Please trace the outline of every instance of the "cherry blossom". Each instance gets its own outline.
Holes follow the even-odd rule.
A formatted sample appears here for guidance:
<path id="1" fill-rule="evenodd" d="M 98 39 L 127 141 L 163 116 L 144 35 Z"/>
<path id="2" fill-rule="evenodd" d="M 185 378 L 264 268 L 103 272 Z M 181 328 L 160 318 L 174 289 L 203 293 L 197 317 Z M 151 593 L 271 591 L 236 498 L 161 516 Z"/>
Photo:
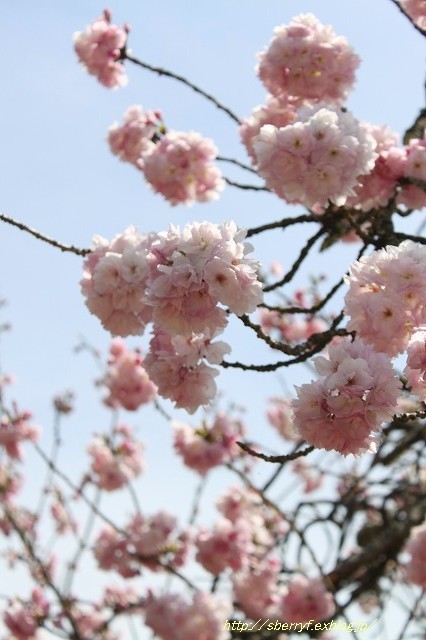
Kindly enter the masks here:
<path id="1" fill-rule="evenodd" d="M 125 346 L 124 342 L 119 339 L 115 339 L 112 343 L 110 349 L 110 353 L 109 366 L 106 375 L 102 378 L 101 383 L 106 386 L 109 392 L 108 397 L 104 401 L 109 407 L 117 407 L 121 406 L 129 411 L 135 411 L 142 405 L 151 402 L 155 397 L 157 389 L 155 385 L 150 379 L 143 365 L 142 353 L 138 350 L 128 350 Z"/>
<path id="2" fill-rule="evenodd" d="M 411 388 L 411 392 L 423 400 L 426 396 L 426 331 L 419 331 L 414 333 L 407 348 L 407 363 L 404 370 L 404 374 Z"/>
<path id="3" fill-rule="evenodd" d="M 233 578 L 233 585 L 234 595 L 240 609 L 251 619 L 256 620 L 265 616 L 273 618 L 278 614 L 278 606 L 280 598 L 280 590 L 278 587 L 278 581 L 281 568 L 281 562 L 276 558 L 272 557 L 268 557 L 263 560 L 256 562 L 253 566 L 244 568 L 243 570 L 236 573 Z"/>
<path id="4" fill-rule="evenodd" d="M 310 579 L 300 575 L 294 577 L 288 582 L 286 590 L 280 602 L 279 607 L 282 619 L 290 622 L 304 622 L 312 619 L 315 621 L 325 620 L 334 614 L 335 607 L 332 595 L 326 589 L 323 582 L 320 578 L 314 579 Z"/>
<path id="5" fill-rule="evenodd" d="M 426 138 L 423 139 L 411 139 L 409 143 L 404 149 L 405 157 L 404 156 L 403 175 L 406 177 L 426 181 Z M 421 209 L 426 206 L 426 195 L 425 190 L 414 184 L 410 184 L 403 187 L 397 197 L 397 203 L 405 205 L 408 209 Z"/>
<path id="6" fill-rule="evenodd" d="M 273 37 L 266 51 L 258 55 L 259 61 L 257 72 L 265 87 L 275 96 L 290 96 L 301 101 L 323 101 L 332 104 L 342 104 L 355 83 L 355 73 L 360 61 L 344 37 L 336 35 L 331 25 L 324 25 L 312 14 L 300 14 L 292 19 L 289 24 L 275 28 Z"/>
<path id="7" fill-rule="evenodd" d="M 404 549 L 410 556 L 409 560 L 404 566 L 405 579 L 409 582 L 420 586 L 424 589 L 426 589 L 426 524 L 424 524 L 414 528 L 411 532 L 410 537 Z"/>
<path id="8" fill-rule="evenodd" d="M 183 355 L 179 355 L 174 346 L 172 337 L 164 332 L 156 331 L 150 343 L 150 349 L 145 360 L 145 367 L 152 381 L 157 385 L 159 394 L 165 398 L 169 398 L 174 401 L 177 408 L 184 408 L 189 413 L 194 413 L 201 405 L 208 405 L 215 396 L 217 391 L 215 379 L 219 372 L 198 358 L 199 348 L 197 348 L 195 358 L 193 353 Z M 206 344 L 210 339 L 204 338 Z M 207 352 L 209 345 L 205 344 Z"/>
<path id="9" fill-rule="evenodd" d="M 106 9 L 102 16 L 98 18 L 82 32 L 75 32 L 74 37 L 74 47 L 79 60 L 90 74 L 96 76 L 100 83 L 108 88 L 114 88 L 125 86 L 128 81 L 123 64 L 120 60 L 122 50 L 126 44 L 128 27 L 122 28 L 116 25 L 111 24 L 111 15 Z"/>
<path id="10" fill-rule="evenodd" d="M 293 122 L 296 118 L 296 111 L 294 106 L 287 100 L 283 100 L 269 95 L 266 100 L 266 104 L 256 107 L 253 111 L 251 116 L 244 119 L 239 129 L 241 139 L 248 153 L 254 164 L 256 163 L 256 155 L 253 146 L 253 140 L 259 133 L 262 126 L 266 124 L 270 124 L 279 128 L 284 127 Z"/>
<path id="11" fill-rule="evenodd" d="M 378 156 L 371 172 L 358 177 L 359 184 L 354 188 L 355 194 L 347 199 L 347 204 L 363 211 L 368 211 L 386 206 L 395 194 L 398 181 L 404 174 L 404 167 L 405 163 L 403 150 L 398 147 L 398 135 L 385 126 L 376 126 L 365 123 L 360 124 L 376 141 L 376 152 Z"/>
<path id="12" fill-rule="evenodd" d="M 183 459 L 185 465 L 203 475 L 212 468 L 229 461 L 234 457 L 241 455 L 241 449 L 236 445 L 236 441 L 244 437 L 245 430 L 241 422 L 230 418 L 222 413 L 218 413 L 210 426 L 205 421 L 195 430 L 188 425 L 176 422 L 172 423 L 174 431 L 174 447 L 176 451 Z"/>
<path id="13" fill-rule="evenodd" d="M 123 161 L 133 164 L 136 168 L 141 169 L 143 165 L 143 156 L 148 153 L 153 151 L 155 147 L 153 139 L 157 132 L 163 128 L 162 122 L 163 118 L 161 111 L 143 111 L 139 105 L 135 105 L 128 108 L 123 117 L 123 124 L 114 123 L 110 128 L 108 134 L 108 142 L 112 153 L 116 155 Z"/>
<path id="14" fill-rule="evenodd" d="M 406 239 L 398 247 L 388 246 L 360 259 L 351 266 L 349 274 L 344 280 L 350 286 L 345 298 L 346 312 L 350 319 L 347 326 L 348 330 L 355 330 L 358 336 L 373 346 L 378 351 L 382 351 L 393 357 L 405 349 L 412 334 L 422 325 L 425 314 L 424 303 L 426 292 L 426 248 Z"/>
<path id="15" fill-rule="evenodd" d="M 17 599 L 10 601 L 3 617 L 4 624 L 16 640 L 32 640 L 36 638 L 37 630 L 43 623 L 49 613 L 49 602 L 45 599 L 42 589 L 38 587 L 32 591 L 31 599 L 28 603 Z"/>
<path id="16" fill-rule="evenodd" d="M 171 205 L 182 204 L 190 205 L 196 202 L 205 202 L 217 200 L 225 184 L 221 176 L 221 172 L 212 162 L 216 157 L 218 152 L 212 141 L 195 132 L 186 132 L 168 131 L 143 159 L 143 164 L 142 168 L 146 179 L 154 191 L 161 193 Z"/>
<path id="17" fill-rule="evenodd" d="M 399 0 L 399 3 L 410 18 L 420 29 L 426 30 L 426 8 L 424 0 Z"/>
<path id="18" fill-rule="evenodd" d="M 91 469 L 94 475 L 96 484 L 104 490 L 109 491 L 120 489 L 142 473 L 144 467 L 142 457 L 142 443 L 134 438 L 131 428 L 122 426 L 115 429 L 112 440 L 108 437 L 97 437 L 88 445 L 88 451 L 92 459 L 91 465 Z"/>
<path id="19" fill-rule="evenodd" d="M 291 407 L 291 400 L 284 398 L 270 398 L 270 407 L 267 411 L 267 417 L 270 424 L 275 427 L 279 434 L 285 439 L 292 442 L 299 442 L 301 438 L 299 434 L 294 429 L 292 412 Z"/>
<path id="20" fill-rule="evenodd" d="M 373 348 L 359 340 L 352 342 L 344 340 L 338 344 L 330 346 L 328 359 L 322 356 L 314 357 L 314 364 L 321 377 L 320 380 L 296 387 L 297 397 L 292 403 L 295 427 L 306 441 L 316 447 L 337 451 L 344 455 L 351 453 L 357 455 L 366 451 L 375 451 L 376 433 L 384 421 L 391 419 L 395 411 L 401 386 L 387 355 L 375 352 Z"/>
<path id="21" fill-rule="evenodd" d="M 226 519 L 221 519 L 216 524 L 212 532 L 205 528 L 201 529 L 196 538 L 195 543 L 197 550 L 196 559 L 206 570 L 214 575 L 218 575 L 227 568 L 238 571 L 248 564 L 249 555 L 253 550 L 251 525 L 242 519 L 232 522 Z"/>
<path id="22" fill-rule="evenodd" d="M 146 258 L 148 250 L 155 236 L 154 234 L 140 234 L 135 227 L 128 227 L 123 233 L 115 236 L 111 242 L 99 236 L 94 237 L 92 250 L 85 261 L 81 288 L 87 306 L 91 312 L 99 318 L 104 328 L 115 336 L 141 335 L 146 325 L 152 318 L 152 310 L 144 301 L 143 296 L 148 275 L 148 268 Z"/>
<path id="23" fill-rule="evenodd" d="M 15 415 L 3 414 L 0 419 L 0 447 L 4 447 L 4 449 L 10 458 L 21 460 L 22 454 L 21 443 L 26 440 L 36 442 L 40 436 L 40 428 L 29 424 L 29 419 L 32 417 L 30 412 L 19 413 L 15 407 Z"/>
<path id="24" fill-rule="evenodd" d="M 227 640 L 229 634 L 224 627 L 224 623 L 228 616 L 231 609 L 230 603 L 216 595 L 197 591 L 194 595 L 190 604 L 180 595 L 171 593 L 156 597 L 150 593 L 145 604 L 145 624 L 150 627 L 157 636 L 163 640 L 168 640 L 172 638 L 176 640 Z"/>
<path id="25" fill-rule="evenodd" d="M 253 145 L 256 156 L 259 173 L 265 178 L 266 184 L 280 197 L 291 203 L 300 203 L 319 212 L 326 206 L 329 201 L 340 206 L 344 205 L 348 197 L 353 195 L 359 176 L 369 173 L 374 167 L 376 141 L 359 124 L 350 112 L 320 105 L 314 108 L 299 109 L 297 122 L 281 128 L 271 125 L 262 125 L 259 135 L 254 138 Z"/>

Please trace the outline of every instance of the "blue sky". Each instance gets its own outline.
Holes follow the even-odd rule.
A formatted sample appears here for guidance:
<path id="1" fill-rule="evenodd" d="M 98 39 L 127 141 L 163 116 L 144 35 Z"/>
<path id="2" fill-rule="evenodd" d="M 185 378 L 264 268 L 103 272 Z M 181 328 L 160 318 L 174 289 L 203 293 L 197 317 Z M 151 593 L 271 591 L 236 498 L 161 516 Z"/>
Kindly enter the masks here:
<path id="1" fill-rule="evenodd" d="M 0 32 L 3 51 L 0 61 L 3 94 L 0 123 L 1 151 L 0 158 L 1 212 L 66 243 L 89 247 L 93 233 L 111 237 L 133 223 L 142 231 L 166 229 L 170 222 L 182 225 L 189 221 L 206 219 L 215 222 L 233 219 L 241 226 L 254 226 L 300 212 L 269 194 L 253 194 L 227 189 L 217 203 L 172 208 L 158 195 L 151 193 L 136 170 L 112 157 L 105 142 L 107 129 L 132 103 L 162 110 L 169 129 L 197 131 L 214 139 L 222 155 L 247 160 L 233 122 L 202 99 L 174 81 L 128 66 L 129 87 L 112 92 L 103 87 L 78 64 L 72 47 L 72 35 L 101 13 L 104 6 L 92 0 L 0 2 Z M 274 27 L 289 21 L 297 13 L 313 12 L 323 23 L 332 23 L 337 33 L 346 36 L 362 60 L 356 87 L 347 104 L 357 118 L 388 126 L 402 134 L 424 104 L 424 47 L 422 39 L 399 13 L 390 0 L 316 0 L 278 1 L 240 0 L 190 1 L 162 0 L 149 3 L 138 0 L 110 1 L 114 22 L 131 24 L 130 46 L 142 60 L 176 71 L 209 91 L 243 117 L 264 100 L 266 92 L 254 73 L 255 55 L 269 42 Z M 78 412 L 70 418 L 65 437 L 64 464 L 71 469 L 81 467 L 81 452 L 92 430 L 107 428 L 108 413 L 98 403 L 99 393 L 91 385 L 98 372 L 87 354 L 72 353 L 80 333 L 95 347 L 107 351 L 110 338 L 86 309 L 78 287 L 82 269 L 81 258 L 54 249 L 4 224 L 0 226 L 1 248 L 0 296 L 9 302 L 3 317 L 12 323 L 13 331 L 1 339 L 0 363 L 3 370 L 14 374 L 18 382 L 10 394 L 35 414 L 35 421 L 49 431 L 51 395 L 65 388 L 76 389 Z M 127 416 L 146 442 L 151 472 L 146 494 L 147 512 L 166 501 L 181 502 L 193 479 L 171 457 L 169 430 L 156 413 L 144 408 L 137 416 Z M 228 399 L 248 406 L 247 420 L 253 437 L 268 440 L 271 447 L 279 444 L 264 421 L 264 398 L 281 392 L 280 377 L 222 371 L 217 383 Z M 276 233 L 255 241 L 255 255 L 267 266 L 273 258 L 290 265 L 303 239 L 299 231 L 286 234 Z M 223 338 L 236 346 L 232 357 L 247 362 L 268 362 L 272 356 L 266 347 L 259 347 L 237 321 Z M 310 262 L 303 274 L 323 272 L 343 273 L 355 254 L 357 248 L 344 246 Z M 307 369 L 285 373 L 287 385 L 307 379 Z M 164 483 L 164 461 L 179 478 L 172 494 L 170 483 Z M 223 166 L 225 175 L 239 179 L 250 179 L 231 168 Z"/>

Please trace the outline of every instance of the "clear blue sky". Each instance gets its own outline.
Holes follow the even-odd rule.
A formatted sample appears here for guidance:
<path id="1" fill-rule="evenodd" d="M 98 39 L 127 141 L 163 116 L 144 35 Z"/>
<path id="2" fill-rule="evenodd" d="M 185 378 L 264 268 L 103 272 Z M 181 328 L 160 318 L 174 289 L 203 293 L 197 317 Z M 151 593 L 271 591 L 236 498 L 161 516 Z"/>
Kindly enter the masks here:
<path id="1" fill-rule="evenodd" d="M 265 223 L 297 212 L 269 194 L 244 193 L 227 188 L 218 203 L 171 208 L 160 196 L 151 193 L 137 172 L 111 155 L 105 141 L 107 129 L 132 103 L 162 110 L 169 129 L 194 130 L 214 139 L 222 155 L 247 160 L 233 122 L 200 97 L 173 81 L 128 65 L 129 87 L 115 91 L 105 89 L 76 62 L 71 36 L 102 12 L 103 5 L 92 0 L 55 1 L 51 0 L 0 0 L 0 18 L 2 94 L 0 126 L 1 148 L 0 159 L 1 211 L 65 243 L 88 247 L 94 233 L 110 237 L 132 223 L 142 231 L 166 229 L 170 222 L 182 225 L 189 221 L 206 219 L 216 222 L 233 219 L 242 227 Z M 424 41 L 388 0 L 300 0 L 294 2 L 279 0 L 237 0 L 193 1 L 160 0 L 153 2 L 110 0 L 114 22 L 131 24 L 130 46 L 135 55 L 148 62 L 174 70 L 208 90 L 243 117 L 264 100 L 265 90 L 254 74 L 255 54 L 269 42 L 274 27 L 289 21 L 297 13 L 314 12 L 323 23 L 332 23 L 337 33 L 346 36 L 362 59 L 357 85 L 347 104 L 359 119 L 384 124 L 401 133 L 410 125 L 424 101 Z M 64 465 L 81 467 L 81 452 L 92 430 L 107 428 L 107 414 L 95 399 L 100 396 L 91 383 L 98 373 L 88 356 L 71 353 L 80 334 L 105 353 L 110 338 L 85 308 L 79 289 L 82 261 L 76 255 L 64 254 L 5 224 L 0 225 L 1 295 L 9 303 L 3 315 L 14 327 L 1 341 L 1 367 L 18 378 L 12 393 L 22 407 L 33 410 L 36 422 L 49 431 L 51 395 L 65 388 L 76 389 L 78 413 L 70 419 L 65 438 Z M 168 428 L 154 412 L 144 408 L 137 416 L 127 416 L 146 443 L 151 475 L 146 481 L 146 510 L 150 512 L 170 502 L 183 502 L 193 475 L 181 473 L 181 465 L 172 460 Z M 279 378 L 223 371 L 217 383 L 228 399 L 248 406 L 247 420 L 252 436 L 278 445 L 264 420 L 264 398 L 281 391 Z M 266 266 L 274 258 L 288 266 L 296 255 L 302 239 L 296 234 L 274 234 L 255 243 L 257 256 Z M 260 348 L 239 323 L 233 323 L 224 339 L 234 344 L 233 360 L 267 362 L 272 358 L 268 348 Z M 325 255 L 320 262 L 312 261 L 305 272 L 344 272 L 354 255 L 354 247 L 343 247 Z M 288 386 L 307 378 L 306 369 L 285 374 Z M 165 483 L 162 461 L 181 480 Z M 224 174 L 243 179 L 242 175 L 224 166 Z"/>

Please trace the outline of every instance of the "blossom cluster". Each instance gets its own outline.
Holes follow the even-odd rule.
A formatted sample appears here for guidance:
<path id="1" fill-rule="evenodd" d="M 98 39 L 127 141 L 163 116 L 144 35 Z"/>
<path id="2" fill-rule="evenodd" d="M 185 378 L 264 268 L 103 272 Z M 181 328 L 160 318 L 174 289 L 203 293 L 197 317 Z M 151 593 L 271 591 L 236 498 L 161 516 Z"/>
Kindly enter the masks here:
<path id="1" fill-rule="evenodd" d="M 257 275 L 259 264 L 247 256 L 252 246 L 244 241 L 245 233 L 232 222 L 217 224 L 203 222 L 189 224 L 182 230 L 171 225 L 168 232 L 144 235 L 132 227 L 110 241 L 95 236 L 93 249 L 86 260 L 81 285 L 89 310 L 99 317 L 104 327 L 116 336 L 141 335 L 147 323 L 153 320 L 153 337 L 144 364 L 150 379 L 157 385 L 160 395 L 173 399 L 177 405 L 193 413 L 201 404 L 207 404 L 217 390 L 213 379 L 218 371 L 205 363 L 218 364 L 230 349 L 224 342 L 211 342 L 227 325 L 227 315 L 223 305 L 238 316 L 254 311 L 262 299 L 262 287 Z"/>
<path id="2" fill-rule="evenodd" d="M 404 566 L 405 579 L 409 582 L 420 586 L 424 589 L 426 589 L 426 524 L 424 524 L 414 528 L 411 532 L 409 540 L 405 546 L 404 551 L 408 553 L 410 557 L 409 561 Z"/>
<path id="3" fill-rule="evenodd" d="M 137 349 L 133 350 L 128 350 L 123 341 L 119 339 L 114 339 L 110 348 L 110 356 L 107 372 L 100 382 L 103 385 L 108 389 L 109 394 L 104 401 L 107 406 L 114 407 L 122 407 L 129 411 L 135 411 L 142 405 L 151 402 L 155 397 L 157 390 L 156 386 L 150 379 L 143 365 L 143 360 L 141 352 Z"/>
<path id="4" fill-rule="evenodd" d="M 385 207 L 394 197 L 397 204 L 409 209 L 420 209 L 426 206 L 426 195 L 424 190 L 408 180 L 426 180 L 426 139 L 412 138 L 408 144 L 402 147 L 398 146 L 398 136 L 384 126 L 374 126 L 363 122 L 362 126 L 376 141 L 376 151 L 378 155 L 374 168 L 371 172 L 358 178 L 358 184 L 355 188 L 355 195 L 348 198 L 346 205 L 364 211 Z"/>
<path id="5" fill-rule="evenodd" d="M 111 16 L 109 11 L 105 10 L 102 16 L 98 18 L 82 32 L 75 32 L 74 37 L 74 47 L 80 61 L 91 75 L 96 76 L 100 83 L 108 88 L 115 88 L 126 85 L 128 81 L 123 64 L 120 59 L 122 50 L 125 46 L 127 38 L 128 27 L 122 28 L 111 23 Z"/>
<path id="6" fill-rule="evenodd" d="M 266 51 L 259 54 L 258 75 L 269 92 L 275 96 L 290 96 L 301 101 L 308 100 L 338 104 L 344 102 L 355 81 L 355 72 L 361 62 L 344 37 L 336 35 L 331 25 L 324 25 L 312 14 L 299 14 L 288 24 L 275 28 L 274 35 Z"/>
<path id="7" fill-rule="evenodd" d="M 184 597 L 178 594 L 170 593 L 158 596 L 149 594 L 144 604 L 145 624 L 152 629 L 155 635 L 164 640 L 215 640 L 227 640 L 229 634 L 224 628 L 224 623 L 231 611 L 231 603 L 225 599 L 211 593 L 196 591 L 192 598 L 192 602 L 188 603 Z"/>
<path id="8" fill-rule="evenodd" d="M 412 335 L 424 324 L 426 311 L 424 302 L 426 291 L 426 247 L 405 239 L 399 246 L 388 246 L 360 259 L 353 264 L 346 279 L 349 289 L 345 298 L 346 312 L 350 319 L 347 326 L 350 331 L 355 330 L 358 336 L 378 350 L 394 357 L 405 350 Z"/>
<path id="9" fill-rule="evenodd" d="M 414 333 L 407 347 L 407 362 L 404 370 L 404 374 L 411 389 L 411 392 L 423 400 L 426 400 L 426 332 L 423 330 Z"/>
<path id="10" fill-rule="evenodd" d="M 123 425 L 115 427 L 112 437 L 102 436 L 97 437 L 88 445 L 88 452 L 91 458 L 91 468 L 94 482 L 102 489 L 108 491 L 114 491 L 123 487 L 142 473 L 144 466 L 142 456 L 142 443 L 134 438 L 131 428 Z"/>
<path id="11" fill-rule="evenodd" d="M 202 475 L 206 474 L 210 469 L 227 462 L 241 454 L 241 449 L 236 445 L 237 440 L 242 439 L 245 432 L 244 426 L 240 421 L 232 419 L 220 411 L 215 417 L 211 425 L 205 421 L 196 429 L 192 429 L 189 425 L 176 422 L 172 423 L 174 434 L 174 448 L 177 454 L 181 456 L 185 465 Z"/>
<path id="12" fill-rule="evenodd" d="M 274 337 L 276 336 L 280 341 L 292 344 L 298 343 L 309 339 L 313 334 L 323 332 L 327 327 L 326 322 L 316 314 L 310 313 L 302 313 L 304 309 L 308 309 L 315 306 L 319 301 L 319 296 L 315 291 L 313 295 L 306 295 L 309 293 L 299 288 L 288 302 L 289 305 L 300 308 L 300 313 L 293 313 L 281 312 L 277 309 L 259 308 L 259 319 L 263 332 Z M 276 271 L 279 266 L 275 266 Z"/>
<path id="13" fill-rule="evenodd" d="M 104 526 L 97 537 L 94 549 L 94 556 L 100 568 L 106 571 L 116 571 L 126 579 L 139 575 L 144 567 L 152 571 L 161 570 L 162 563 L 166 563 L 172 567 L 176 568 L 185 564 L 191 538 L 187 532 L 177 533 L 177 520 L 164 510 L 150 517 L 146 517 L 140 513 L 133 517 L 126 525 L 123 530 L 118 530 L 109 525 Z"/>
<path id="14" fill-rule="evenodd" d="M 426 179 L 426 141 L 413 138 L 405 147 L 398 147 L 398 137 L 386 127 L 357 122 L 342 106 L 355 82 L 355 73 L 360 61 L 344 37 L 337 36 L 330 25 L 323 25 L 313 14 L 299 14 L 287 24 L 276 28 L 274 35 L 266 50 L 258 55 L 259 61 L 257 73 L 268 91 L 265 104 L 254 108 L 251 117 L 244 119 L 239 130 L 241 138 L 254 165 L 270 189 L 289 203 L 300 203 L 318 213 L 322 213 L 329 202 L 366 211 L 386 206 L 395 196 L 397 203 L 414 210 L 426 206 L 426 194 L 418 185 L 403 182 L 404 178 Z M 426 20 L 424 0 L 404 0 L 401 5 L 419 27 Z"/>
<path id="15" fill-rule="evenodd" d="M 193 132 L 166 131 L 160 111 L 143 111 L 140 106 L 136 105 L 129 108 L 124 115 L 124 121 L 122 125 L 116 123 L 109 129 L 108 140 L 111 151 L 122 160 L 131 163 L 142 172 L 148 184 L 155 192 L 160 193 L 171 205 L 182 204 L 190 205 L 196 202 L 207 202 L 217 199 L 225 184 L 219 169 L 213 162 L 217 156 L 218 151 L 212 140 L 202 137 L 199 133 Z"/>
<path id="16" fill-rule="evenodd" d="M 254 562 L 268 554 L 277 542 L 284 539 L 289 529 L 288 524 L 278 512 L 264 504 L 260 495 L 254 491 L 242 489 L 241 487 L 232 487 L 219 498 L 217 505 L 222 517 L 215 523 L 212 529 L 201 527 L 195 538 L 195 546 L 197 550 L 196 559 L 206 570 L 216 576 L 228 569 L 239 571 L 247 568 Z"/>
<path id="17" fill-rule="evenodd" d="M 123 117 L 123 124 L 115 123 L 109 128 L 108 135 L 108 142 L 112 153 L 120 158 L 123 162 L 127 162 L 140 169 L 143 167 L 143 157 L 154 149 L 155 145 L 153 139 L 162 128 L 163 115 L 160 110 L 153 111 L 151 110 L 145 111 L 138 105 L 133 105 L 127 109 Z"/>
<path id="18" fill-rule="evenodd" d="M 333 344 L 329 347 L 328 358 L 321 356 L 314 358 L 314 364 L 320 376 L 319 380 L 296 387 L 297 397 L 292 403 L 295 427 L 306 441 L 316 447 L 336 451 L 344 455 L 351 454 L 357 455 L 366 451 L 374 451 L 377 438 L 375 434 L 383 422 L 392 418 L 396 408 L 401 386 L 388 356 L 384 353 L 378 353 L 369 345 L 360 340 L 351 341 L 343 340 L 337 344 Z"/>
<path id="19" fill-rule="evenodd" d="M 33 441 L 37 441 L 40 436 L 40 429 L 30 424 L 31 413 L 27 411 L 20 413 L 15 406 L 15 414 L 4 413 L 0 419 L 0 447 L 4 448 L 5 452 L 10 458 L 20 460 L 22 459 L 21 443 L 26 440 Z"/>
<path id="20" fill-rule="evenodd" d="M 269 422 L 285 440 L 292 442 L 300 442 L 301 436 L 295 431 L 291 406 L 291 400 L 287 398 L 271 398 L 269 402 L 270 405 L 267 411 L 267 417 Z"/>
<path id="21" fill-rule="evenodd" d="M 298 111 L 298 122 L 279 128 L 270 124 L 263 125 L 253 142 L 259 174 L 265 178 L 266 184 L 280 197 L 291 203 L 300 203 L 320 213 L 329 201 L 339 206 L 345 204 L 348 197 L 354 194 L 353 188 L 357 185 L 358 177 L 372 171 L 377 156 L 375 152 L 376 142 L 359 124 L 349 112 L 319 104 L 315 107 L 306 107 Z"/>
<path id="22" fill-rule="evenodd" d="M 319 621 L 324 620 L 334 614 L 335 607 L 332 595 L 327 591 L 321 578 L 310 579 L 305 576 L 297 575 L 288 580 L 287 584 L 280 584 L 281 563 L 274 557 L 269 556 L 250 567 L 236 574 L 233 580 L 235 596 L 239 607 L 248 617 L 254 620 L 265 616 L 285 620 L 289 622 L 305 622 L 310 620 Z"/>
<path id="23" fill-rule="evenodd" d="M 38 587 L 32 591 L 30 600 L 26 603 L 20 599 L 10 601 L 3 617 L 3 622 L 8 630 L 16 640 L 30 640 L 36 637 L 37 630 L 49 616 L 49 612 L 50 606 L 43 593 L 42 589 Z"/>

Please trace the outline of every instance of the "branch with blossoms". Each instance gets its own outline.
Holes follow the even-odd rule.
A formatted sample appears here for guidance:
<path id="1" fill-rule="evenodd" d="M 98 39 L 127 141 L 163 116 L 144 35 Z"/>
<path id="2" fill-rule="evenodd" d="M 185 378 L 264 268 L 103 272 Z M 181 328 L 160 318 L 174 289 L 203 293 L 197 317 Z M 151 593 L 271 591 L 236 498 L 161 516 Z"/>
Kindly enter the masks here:
<path id="1" fill-rule="evenodd" d="M 214 142 L 197 132 L 173 131 L 160 109 L 145 110 L 133 104 L 108 131 L 108 147 L 119 160 L 132 166 L 152 190 L 174 207 L 218 200 L 226 185 L 304 207 L 307 212 L 242 229 L 234 222 L 197 221 L 163 231 L 127 228 L 110 240 L 96 235 L 89 250 L 63 244 L 5 215 L 0 219 L 43 242 L 84 258 L 81 290 L 87 307 L 113 339 L 106 358 L 86 344 L 102 369 L 96 385 L 102 392 L 101 402 L 111 413 L 111 427 L 95 433 L 86 447 L 86 465 L 77 480 L 60 467 L 60 422 L 73 409 L 71 395 L 56 397 L 54 439 L 50 454 L 45 454 L 30 415 L 1 393 L 0 454 L 0 531 L 8 546 L 4 559 L 24 572 L 33 588 L 29 597 L 4 595 L 3 626 L 17 640 L 36 640 L 41 629 L 70 640 L 115 639 L 125 618 L 134 637 L 148 629 L 162 640 L 226 640 L 247 635 L 246 620 L 263 623 L 251 637 L 284 639 L 288 630 L 316 638 L 337 628 L 359 635 L 366 628 L 352 625 L 355 611 L 369 619 L 368 629 L 398 606 L 404 619 L 399 637 L 406 633 L 424 634 L 426 615 L 418 591 L 426 589 L 426 459 L 424 450 L 426 386 L 426 240 L 399 230 L 398 223 L 426 205 L 426 146 L 422 111 L 400 146 L 397 135 L 384 126 L 361 122 L 344 107 L 361 61 L 347 41 L 311 14 L 302 14 L 276 29 L 270 42 L 258 58 L 257 74 L 268 93 L 264 103 L 243 120 L 211 94 L 182 75 L 141 61 L 129 50 L 130 27 L 115 25 L 107 11 L 73 39 L 79 62 L 107 89 L 125 87 L 129 64 L 181 83 L 235 122 L 250 163 L 220 154 Z M 148 405 L 169 425 L 170 443 L 180 464 L 199 481 L 186 524 L 164 509 L 147 515 L 138 482 L 145 472 L 145 446 L 127 420 Z M 264 413 L 281 440 L 277 451 L 255 440 L 236 406 L 223 407 L 216 383 L 220 368 L 265 373 L 304 363 L 317 378 L 269 401 Z M 323 278 L 316 276 L 306 288 L 296 284 L 317 250 L 322 253 L 341 243 L 360 245 L 356 258 L 341 267 L 345 273 L 323 294 Z M 248 239 L 255 241 L 264 233 L 285 232 L 300 228 L 300 246 L 285 271 L 277 262 L 263 270 Z M 47 470 L 37 506 L 28 508 L 21 502 L 23 448 L 31 443 Z M 232 347 L 220 338 L 234 317 L 264 351 L 266 364 L 227 360 Z M 203 487 L 220 474 L 237 482 L 217 496 L 214 523 L 203 521 Z M 89 561 L 99 576 L 98 595 L 86 600 L 77 596 L 80 575 Z M 398 7 L 422 33 L 425 1 L 400 0 Z M 231 164 L 260 178 L 258 186 L 222 176 L 219 163 Z M 142 336 L 150 326 L 152 334 L 147 353 L 127 346 L 123 339 Z M 164 400 L 195 418 L 171 421 Z M 163 592 L 154 587 L 153 573 L 168 578 Z M 112 516 L 111 499 L 120 497 L 121 516 Z M 259 479 L 267 463 L 277 464 L 268 478 Z M 61 555 L 61 571 L 56 571 L 54 551 Z M 405 369 L 398 371 L 400 354 L 406 354 Z M 69 535 L 66 560 L 61 545 Z M 344 302 L 335 300 L 344 288 Z M 277 362 L 277 351 L 288 358 Z"/>

